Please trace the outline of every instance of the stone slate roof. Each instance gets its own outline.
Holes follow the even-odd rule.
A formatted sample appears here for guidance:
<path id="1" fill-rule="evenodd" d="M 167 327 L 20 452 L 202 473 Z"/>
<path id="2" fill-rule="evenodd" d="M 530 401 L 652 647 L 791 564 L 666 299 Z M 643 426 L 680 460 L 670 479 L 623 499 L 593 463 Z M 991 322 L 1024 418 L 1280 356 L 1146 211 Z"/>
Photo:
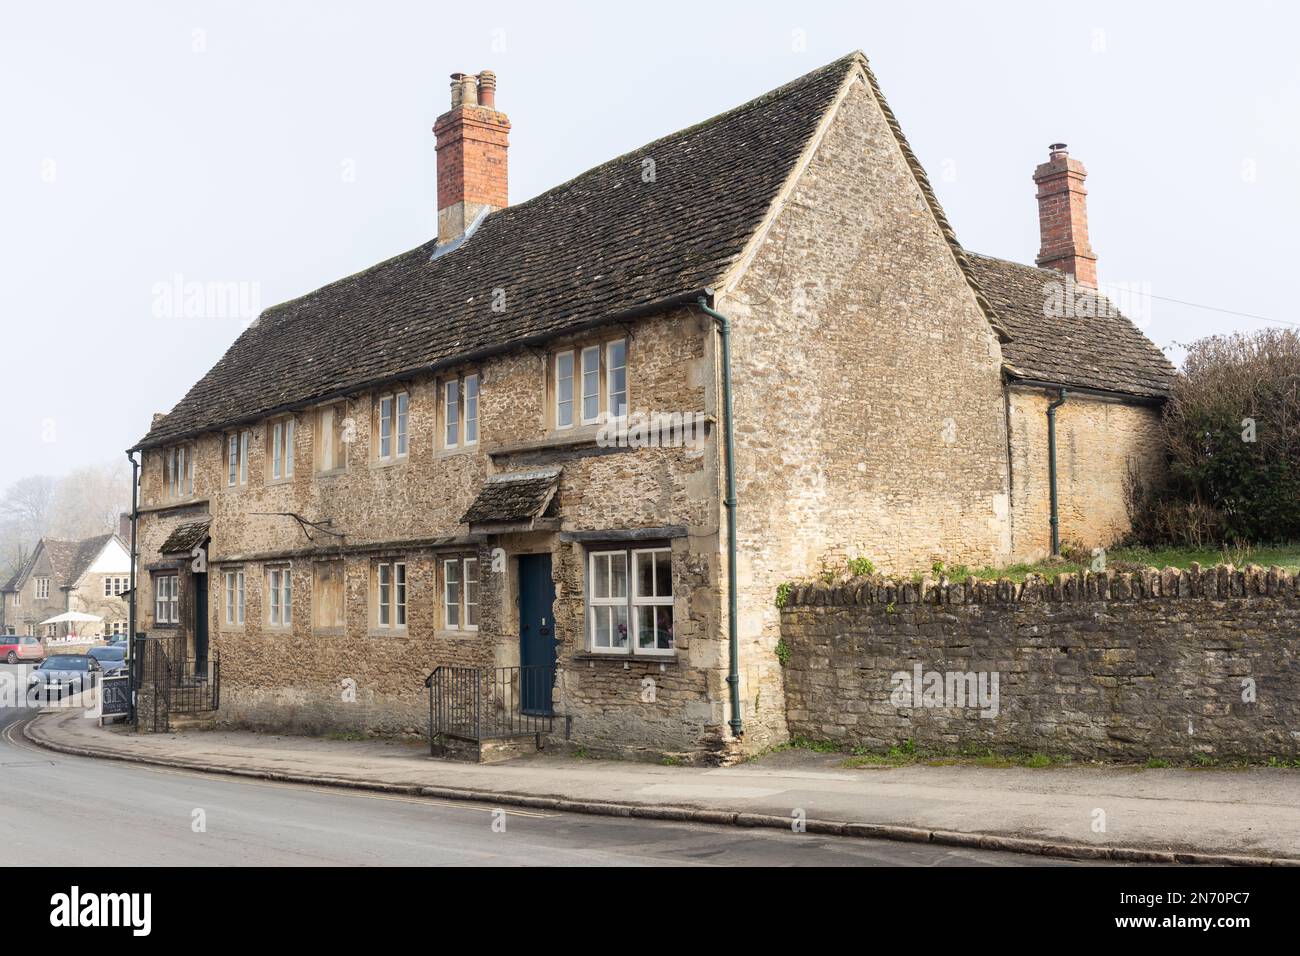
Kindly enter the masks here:
<path id="1" fill-rule="evenodd" d="M 1102 295 L 1096 297 L 1101 315 L 1064 317 L 1047 314 L 1048 283 L 1055 289 L 1066 277 L 1058 271 L 1038 268 L 991 257 L 967 253 L 978 280 L 1010 332 L 1010 340 L 1001 346 L 1010 377 L 1116 392 L 1147 398 L 1167 398 L 1175 370 L 1164 354 Z"/>
<path id="2" fill-rule="evenodd" d="M 300 298 L 266 310 L 169 414 L 154 424 L 140 447 L 150 446 L 370 384 L 492 351 L 540 340 L 677 298 L 696 296 L 725 273 L 761 223 L 859 54 L 841 59 L 709 121 L 672 134 L 593 169 L 533 199 L 489 215 L 462 247 L 432 260 L 433 241 Z M 495 289 L 505 290 L 505 311 L 492 311 Z M 645 159 L 654 160 L 654 182 L 642 181 Z"/>
<path id="3" fill-rule="evenodd" d="M 151 447 L 482 356 L 693 299 L 726 275 L 762 222 L 851 69 L 861 67 L 925 199 L 988 321 L 1003 342 L 1013 336 L 1002 310 L 1019 295 L 998 270 L 978 268 L 959 242 L 862 53 L 855 52 L 728 112 L 605 163 L 533 199 L 487 216 L 464 245 L 434 259 L 434 240 L 263 313 L 168 414 L 157 418 L 137 447 Z M 1130 374 L 1109 382 L 1107 364 L 1094 361 L 1090 379 L 1126 392 Z M 505 292 L 505 311 L 493 311 L 494 289 Z M 646 159 L 654 160 L 654 182 L 642 181 Z M 1090 341 L 1085 358 L 1098 352 Z"/>
<path id="4" fill-rule="evenodd" d="M 498 474 L 488 478 L 479 494 L 461 519 L 462 523 L 476 524 L 525 522 L 541 516 L 551 502 L 558 484 L 560 468 L 553 468 L 523 472 Z"/>
<path id="5" fill-rule="evenodd" d="M 176 526 L 158 550 L 163 554 L 190 554 L 194 548 L 202 543 L 208 536 L 210 521 L 206 521 L 184 523 Z"/>
<path id="6" fill-rule="evenodd" d="M 51 583 L 54 588 L 69 587 L 76 583 L 96 559 L 109 541 L 116 537 L 113 532 L 80 540 L 42 539 L 24 566 L 0 589 L 7 592 L 19 589 L 33 569 L 42 551 L 49 556 L 51 570 Z"/>

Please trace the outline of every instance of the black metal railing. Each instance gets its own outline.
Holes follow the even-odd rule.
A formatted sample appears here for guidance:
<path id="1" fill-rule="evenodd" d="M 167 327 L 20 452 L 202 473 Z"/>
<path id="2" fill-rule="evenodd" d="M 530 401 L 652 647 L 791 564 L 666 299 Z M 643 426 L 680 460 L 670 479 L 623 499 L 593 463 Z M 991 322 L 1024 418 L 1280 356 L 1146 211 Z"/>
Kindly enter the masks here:
<path id="1" fill-rule="evenodd" d="M 170 714 L 193 714 L 218 710 L 220 701 L 220 665 L 219 654 L 214 653 L 209 660 L 184 659 L 180 661 L 168 660 L 170 683 L 168 697 Z"/>
<path id="2" fill-rule="evenodd" d="M 136 696 L 136 722 L 155 732 L 169 732 L 171 714 L 194 714 L 218 710 L 220 702 L 220 658 L 215 652 L 206 660 L 183 657 L 183 643 L 167 639 L 137 637 L 133 651 L 130 671 L 132 689 Z"/>
<path id="3" fill-rule="evenodd" d="M 429 692 L 431 750 L 440 737 L 473 742 L 549 733 L 553 725 L 551 702 L 555 675 L 554 664 L 494 668 L 440 666 L 426 678 L 425 685 Z"/>

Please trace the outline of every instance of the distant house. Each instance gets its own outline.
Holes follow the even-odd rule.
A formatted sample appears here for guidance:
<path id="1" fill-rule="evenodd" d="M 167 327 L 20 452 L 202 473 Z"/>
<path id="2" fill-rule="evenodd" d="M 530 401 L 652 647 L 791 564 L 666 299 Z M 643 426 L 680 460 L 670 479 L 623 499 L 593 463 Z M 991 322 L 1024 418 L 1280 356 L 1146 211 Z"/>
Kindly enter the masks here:
<path id="1" fill-rule="evenodd" d="M 130 558 L 127 544 L 116 534 L 107 534 L 77 541 L 42 539 L 22 568 L 0 590 L 5 610 L 3 627 L 6 633 L 38 636 L 44 639 L 64 638 L 75 632 L 78 637 L 95 637 L 127 632 L 128 622 L 126 598 L 129 590 Z M 40 625 L 42 621 L 68 611 L 73 611 L 103 617 L 102 623 L 73 625 Z"/>
<path id="2" fill-rule="evenodd" d="M 141 440 L 140 607 L 142 626 L 197 662 L 216 644 L 223 662 L 221 709 L 232 720 L 273 728 L 421 729 L 428 717 L 423 677 L 438 668 L 550 668 L 544 686 L 526 686 L 521 710 L 554 717 L 555 737 L 572 745 L 634 754 L 751 752 L 786 737 L 776 598 L 780 584 L 863 557 L 900 572 L 1040 558 L 1051 549 L 1048 420 L 1055 422 L 1059 537 L 1107 546 L 1128 528 L 1121 495 L 1126 472 L 1160 468 L 1159 415 L 1173 372 L 1161 352 L 1099 294 L 1084 205 L 1084 167 L 1057 143 L 1035 173 L 1042 243 L 1036 267 L 968 253 L 960 244 L 863 55 L 854 53 L 728 112 L 650 143 L 517 206 L 507 202 L 507 117 L 496 108 L 495 74 L 454 74 L 449 111 L 436 120 L 438 235 L 416 248 L 267 311 Z M 727 493 L 726 375 L 734 398 L 734 520 Z M 683 442 L 655 427 L 665 420 L 700 424 Z"/>

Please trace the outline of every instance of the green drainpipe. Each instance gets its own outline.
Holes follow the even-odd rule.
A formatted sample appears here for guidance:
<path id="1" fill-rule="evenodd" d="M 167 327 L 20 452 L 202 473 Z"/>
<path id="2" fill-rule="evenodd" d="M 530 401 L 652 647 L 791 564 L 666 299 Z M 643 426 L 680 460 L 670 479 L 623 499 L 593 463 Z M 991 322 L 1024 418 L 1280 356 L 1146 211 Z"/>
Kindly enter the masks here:
<path id="1" fill-rule="evenodd" d="M 737 587 L 737 539 L 736 510 L 737 504 L 734 461 L 734 440 L 730 345 L 730 322 L 728 317 L 712 308 L 707 297 L 701 296 L 698 301 L 699 307 L 716 321 L 720 333 L 724 408 L 726 491 L 725 505 L 728 513 L 728 617 L 729 665 L 727 680 L 730 689 L 731 731 L 736 738 L 743 734 L 739 690 L 738 610 Z"/>
<path id="2" fill-rule="evenodd" d="M 1059 506 L 1057 472 L 1056 439 L 1056 410 L 1066 402 L 1067 394 L 1065 387 L 1060 387 L 1057 400 L 1050 403 L 1047 409 L 1050 501 L 1051 549 L 1052 556 L 1060 556 L 1059 526 Z"/>

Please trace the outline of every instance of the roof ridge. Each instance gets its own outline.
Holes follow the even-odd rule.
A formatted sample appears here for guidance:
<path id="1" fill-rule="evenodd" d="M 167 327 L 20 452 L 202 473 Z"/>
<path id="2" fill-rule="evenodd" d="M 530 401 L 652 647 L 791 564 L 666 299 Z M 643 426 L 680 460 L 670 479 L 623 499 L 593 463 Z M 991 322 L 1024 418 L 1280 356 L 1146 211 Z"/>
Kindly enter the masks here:
<path id="1" fill-rule="evenodd" d="M 683 128 L 667 133 L 588 168 L 528 199 L 493 211 L 484 218 L 483 225 L 493 219 L 513 213 L 524 212 L 550 197 L 567 189 L 590 175 L 615 166 L 660 144 L 684 137 L 706 127 L 735 117 L 790 94 L 794 89 L 839 67 L 846 70 L 851 62 L 866 64 L 865 53 L 855 50 L 747 101 Z M 434 237 L 340 278 L 297 296 L 275 304 L 263 310 L 262 315 L 272 312 L 386 264 L 437 243 Z"/>
<path id="2" fill-rule="evenodd" d="M 555 335 L 714 284 L 744 248 L 787 171 L 835 99 L 835 89 L 866 57 L 856 50 L 729 109 L 614 156 L 521 203 L 511 205 L 486 217 L 474 238 L 451 255 L 431 259 L 435 238 L 265 309 L 133 448 L 137 450 L 221 428 L 273 408 L 286 409 L 351 389 L 534 337 Z M 370 357 L 345 365 L 324 351 L 302 372 L 286 379 L 284 363 L 268 355 L 268 345 L 290 331 L 364 348 L 378 327 L 415 333 L 371 350 Z M 677 170 L 666 188 L 636 204 L 622 173 L 631 158 L 651 151 Z M 525 272 L 523 284 L 514 272 L 511 317 L 482 316 L 479 283 L 504 279 L 507 269 Z M 233 394 L 220 386 L 238 373 L 243 384 Z M 747 156 L 752 168 L 742 175 L 734 167 Z M 693 221 L 697 213 L 708 214 L 707 228 Z"/>
<path id="3" fill-rule="evenodd" d="M 832 72 L 832 68 L 842 65 L 845 70 L 851 61 L 860 60 L 865 64 L 865 55 L 860 51 L 854 51 L 783 84 L 745 102 L 688 126 L 666 134 L 595 165 L 519 204 L 513 204 L 490 214 L 489 218 L 534 205 L 554 193 L 561 191 L 587 176 L 603 169 L 611 168 L 633 156 L 659 144 L 686 136 L 706 127 L 735 117 L 788 95 L 803 84 Z"/>

